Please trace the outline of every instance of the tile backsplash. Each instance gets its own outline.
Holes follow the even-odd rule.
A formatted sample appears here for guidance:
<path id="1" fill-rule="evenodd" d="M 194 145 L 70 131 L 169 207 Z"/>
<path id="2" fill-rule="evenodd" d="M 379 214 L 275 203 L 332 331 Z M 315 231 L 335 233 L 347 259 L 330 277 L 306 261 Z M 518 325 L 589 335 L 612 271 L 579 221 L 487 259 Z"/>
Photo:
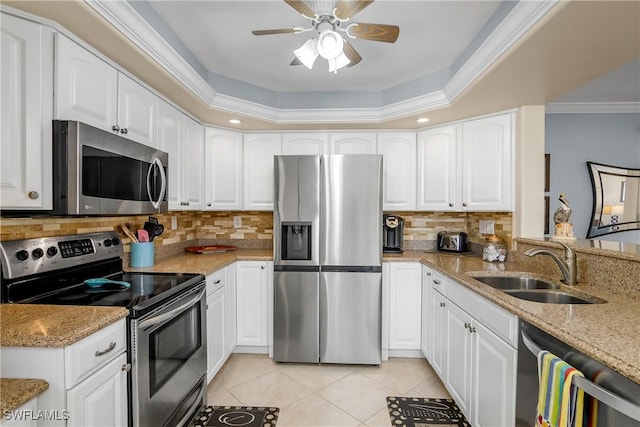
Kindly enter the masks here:
<path id="1" fill-rule="evenodd" d="M 155 240 L 157 255 L 161 257 L 180 252 L 189 244 L 208 244 L 214 242 L 236 245 L 240 247 L 268 249 L 272 248 L 273 226 L 273 214 L 269 211 L 223 211 L 179 212 L 156 215 L 158 221 L 165 226 L 165 232 Z M 512 236 L 512 214 L 487 212 L 479 213 L 453 212 L 388 212 L 405 218 L 404 239 L 406 249 L 426 249 L 435 242 L 438 231 L 467 231 L 470 242 L 484 243 L 484 236 L 479 233 L 479 219 L 494 220 L 496 234 L 510 244 Z M 94 217 L 56 217 L 0 218 L 0 240 L 16 240 L 50 236 L 69 235 L 113 230 L 119 233 L 125 243 L 130 241 L 120 230 L 120 224 L 127 224 L 132 231 L 141 228 L 149 216 L 138 216 Z M 242 226 L 234 228 L 234 217 L 240 217 Z M 172 229 L 172 218 L 176 219 L 177 227 Z M 127 244 L 124 251 L 129 251 Z"/>

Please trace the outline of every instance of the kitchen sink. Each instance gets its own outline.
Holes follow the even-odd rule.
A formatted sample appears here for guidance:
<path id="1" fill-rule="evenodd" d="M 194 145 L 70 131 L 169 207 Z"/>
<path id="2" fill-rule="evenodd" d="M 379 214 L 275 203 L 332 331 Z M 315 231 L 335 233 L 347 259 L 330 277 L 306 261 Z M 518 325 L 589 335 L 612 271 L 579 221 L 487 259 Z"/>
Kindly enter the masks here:
<path id="1" fill-rule="evenodd" d="M 589 298 L 579 296 L 559 290 L 547 289 L 538 289 L 536 290 L 508 290 L 504 292 L 509 295 L 521 299 L 534 302 L 561 304 L 591 304 L 599 302 Z"/>
<path id="2" fill-rule="evenodd" d="M 499 290 L 524 290 L 547 289 L 556 289 L 560 287 L 553 283 L 543 280 L 530 277 L 498 276 L 474 276 L 473 278 Z"/>

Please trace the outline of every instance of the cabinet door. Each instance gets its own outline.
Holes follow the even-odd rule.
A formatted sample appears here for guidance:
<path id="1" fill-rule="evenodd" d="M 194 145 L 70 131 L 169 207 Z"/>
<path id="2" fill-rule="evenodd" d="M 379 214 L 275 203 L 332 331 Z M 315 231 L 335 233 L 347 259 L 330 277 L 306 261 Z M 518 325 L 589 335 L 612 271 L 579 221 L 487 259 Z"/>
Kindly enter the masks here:
<path id="1" fill-rule="evenodd" d="M 417 209 L 429 211 L 451 211 L 456 209 L 456 198 L 458 182 L 457 177 L 457 155 L 456 126 L 447 126 L 418 133 L 417 150 L 417 189 Z"/>
<path id="2" fill-rule="evenodd" d="M 431 359 L 433 339 L 431 296 L 431 284 L 432 270 L 424 265 L 422 266 L 421 293 L 421 349 L 423 354 L 427 360 Z"/>
<path id="3" fill-rule="evenodd" d="M 377 154 L 377 136 L 375 132 L 347 132 L 343 133 L 332 133 L 329 135 L 330 143 L 330 154 Z"/>
<path id="4" fill-rule="evenodd" d="M 273 210 L 274 186 L 274 161 L 273 156 L 281 154 L 281 134 L 246 134 L 244 137 L 244 154 L 244 210 Z"/>
<path id="5" fill-rule="evenodd" d="M 120 72 L 118 75 L 118 118 L 117 122 L 120 129 L 120 134 L 127 138 L 141 143 L 153 147 L 157 146 L 157 121 L 158 99 L 153 93 Z"/>
<path id="6" fill-rule="evenodd" d="M 327 133 L 286 133 L 282 135 L 282 154 L 289 155 L 319 155 L 328 154 L 329 136 Z"/>
<path id="7" fill-rule="evenodd" d="M 378 134 L 378 141 L 380 152 L 383 156 L 383 210 L 404 210 L 411 211 L 416 209 L 416 134 L 411 132 L 385 132 Z"/>
<path id="8" fill-rule="evenodd" d="M 512 183 L 513 179 L 512 164 L 512 114 L 498 116 L 475 120 L 463 123 L 462 128 L 462 209 L 472 211 L 487 210 L 491 211 L 512 210 Z"/>
<path id="9" fill-rule="evenodd" d="M 2 13 L 1 15 L 0 88 L 2 95 L 0 99 L 1 118 L 0 149 L 0 209 L 52 209 L 51 168 L 51 132 L 53 81 L 53 40 L 52 31 L 46 27 Z"/>
<path id="10" fill-rule="evenodd" d="M 169 210 L 180 210 L 182 199 L 182 150 L 183 128 L 184 124 L 183 119 L 183 114 L 175 108 L 164 101 L 160 101 L 158 107 L 158 149 L 167 152 L 169 156 L 168 175 L 168 188 L 167 197 Z"/>
<path id="11" fill-rule="evenodd" d="M 242 210 L 242 163 L 243 159 L 242 138 L 241 133 L 222 130 L 214 128 L 206 128 L 205 133 L 205 210 Z"/>
<path id="12" fill-rule="evenodd" d="M 114 68 L 74 42 L 57 33 L 56 38 L 55 69 L 55 103 L 54 118 L 62 120 L 79 120 L 105 130 L 112 131 L 117 124 L 117 118 L 118 72 Z"/>
<path id="13" fill-rule="evenodd" d="M 127 385 L 126 354 L 124 353 L 76 386 L 67 391 L 67 408 L 71 416 L 67 422 L 67 426 L 76 426 L 80 427 L 104 425 L 113 426 L 127 426 Z"/>
<path id="14" fill-rule="evenodd" d="M 237 293 L 237 346 L 268 346 L 267 285 L 267 275 L 268 271 L 266 262 L 248 261 L 245 261 L 236 263 Z"/>
<path id="15" fill-rule="evenodd" d="M 473 381 L 473 391 L 472 414 L 470 420 L 472 425 L 481 427 L 498 426 L 513 426 L 515 422 L 515 407 L 517 364 L 517 350 L 512 347 L 478 322 L 475 322 L 473 336 L 474 346 Z M 490 394 L 486 390 L 491 390 Z"/>
<path id="16" fill-rule="evenodd" d="M 404 349 L 416 350 L 420 349 L 421 335 L 421 267 L 419 263 L 390 263 L 389 298 L 389 313 L 390 317 L 389 324 L 389 349 Z"/>
<path id="17" fill-rule="evenodd" d="M 227 355 L 231 354 L 234 350 L 236 346 L 237 340 L 236 324 L 237 298 L 236 269 L 236 265 L 234 264 L 226 267 L 225 271 L 226 275 L 225 284 L 225 343 L 227 347 L 226 352 Z"/>
<path id="18" fill-rule="evenodd" d="M 446 319 L 447 307 L 448 302 L 442 294 L 434 289 L 431 289 L 431 296 L 430 312 L 431 316 L 431 331 L 432 349 L 430 363 L 434 369 L 438 374 L 440 378 L 444 379 L 445 375 L 445 371 L 447 350 Z"/>
<path id="19" fill-rule="evenodd" d="M 204 127 L 189 117 L 184 116 L 184 134 L 182 150 L 182 201 L 185 205 L 181 206 L 183 210 L 203 210 L 204 204 L 203 200 L 204 194 Z"/>
<path id="20" fill-rule="evenodd" d="M 209 383 L 225 362 L 226 350 L 224 337 L 225 333 L 225 295 L 224 288 L 221 288 L 207 296 L 207 309 L 206 313 L 207 317 L 207 383 Z"/>
<path id="21" fill-rule="evenodd" d="M 472 386 L 472 334 L 470 330 L 472 321 L 470 316 L 454 304 L 449 302 L 446 307 L 446 323 L 445 328 L 447 337 L 446 352 L 446 360 L 444 381 L 449 391 L 461 410 L 468 419 L 470 416 L 470 409 Z"/>

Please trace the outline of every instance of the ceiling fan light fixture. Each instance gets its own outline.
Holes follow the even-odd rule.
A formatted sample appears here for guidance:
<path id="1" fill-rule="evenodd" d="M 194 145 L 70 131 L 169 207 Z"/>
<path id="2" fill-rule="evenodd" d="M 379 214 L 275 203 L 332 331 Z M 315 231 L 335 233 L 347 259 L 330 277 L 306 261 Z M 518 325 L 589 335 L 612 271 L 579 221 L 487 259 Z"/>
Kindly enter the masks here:
<path id="1" fill-rule="evenodd" d="M 318 38 L 317 45 L 317 50 L 320 55 L 324 58 L 328 60 L 335 59 L 343 53 L 343 48 L 344 42 L 342 38 L 336 31 L 330 30 L 326 30 L 321 32 Z"/>
<path id="2" fill-rule="evenodd" d="M 294 54 L 302 64 L 306 67 L 311 70 L 315 61 L 318 56 L 318 52 L 316 38 L 308 39 L 299 49 L 294 50 Z"/>
<path id="3" fill-rule="evenodd" d="M 337 57 L 333 59 L 329 59 L 328 61 L 329 67 L 329 72 L 336 73 L 340 69 L 350 64 L 351 63 L 350 59 L 346 56 L 344 52 L 340 52 L 342 53 Z"/>

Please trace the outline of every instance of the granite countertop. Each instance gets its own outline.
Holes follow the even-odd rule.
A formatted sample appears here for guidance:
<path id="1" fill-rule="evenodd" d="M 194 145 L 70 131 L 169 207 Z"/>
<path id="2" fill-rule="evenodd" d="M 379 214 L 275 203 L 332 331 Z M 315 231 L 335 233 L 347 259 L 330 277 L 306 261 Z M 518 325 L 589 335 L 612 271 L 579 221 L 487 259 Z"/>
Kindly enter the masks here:
<path id="1" fill-rule="evenodd" d="M 29 304 L 1 304 L 0 309 L 0 323 L 2 327 L 0 331 L 0 345 L 7 347 L 44 347 L 55 348 L 68 346 L 127 316 L 129 310 L 119 307 L 64 306 Z"/>
<path id="2" fill-rule="evenodd" d="M 0 414 L 4 414 L 8 411 L 12 411 L 17 409 L 48 389 L 49 385 L 46 381 L 38 379 L 26 379 L 0 378 Z"/>
<path id="3" fill-rule="evenodd" d="M 567 343 L 578 350 L 609 367 L 635 382 L 640 383 L 640 313 L 638 301 L 592 286 L 578 285 L 570 291 L 608 301 L 601 304 L 583 304 L 577 305 L 536 303 L 515 298 L 472 278 L 470 274 L 507 275 L 525 271 L 528 275 L 549 278 L 565 289 L 569 287 L 558 281 L 559 270 L 544 272 L 533 270 L 516 262 L 494 263 L 482 261 L 481 257 L 472 254 L 464 255 L 436 252 L 406 251 L 401 254 L 383 254 L 384 262 L 420 262 L 438 270 L 501 307 Z M 155 266 L 144 269 L 130 269 L 134 271 L 183 272 L 194 272 L 208 275 L 238 260 L 256 260 L 269 261 L 273 259 L 271 250 L 240 250 L 232 252 L 209 254 L 183 254 L 160 261 Z"/>

